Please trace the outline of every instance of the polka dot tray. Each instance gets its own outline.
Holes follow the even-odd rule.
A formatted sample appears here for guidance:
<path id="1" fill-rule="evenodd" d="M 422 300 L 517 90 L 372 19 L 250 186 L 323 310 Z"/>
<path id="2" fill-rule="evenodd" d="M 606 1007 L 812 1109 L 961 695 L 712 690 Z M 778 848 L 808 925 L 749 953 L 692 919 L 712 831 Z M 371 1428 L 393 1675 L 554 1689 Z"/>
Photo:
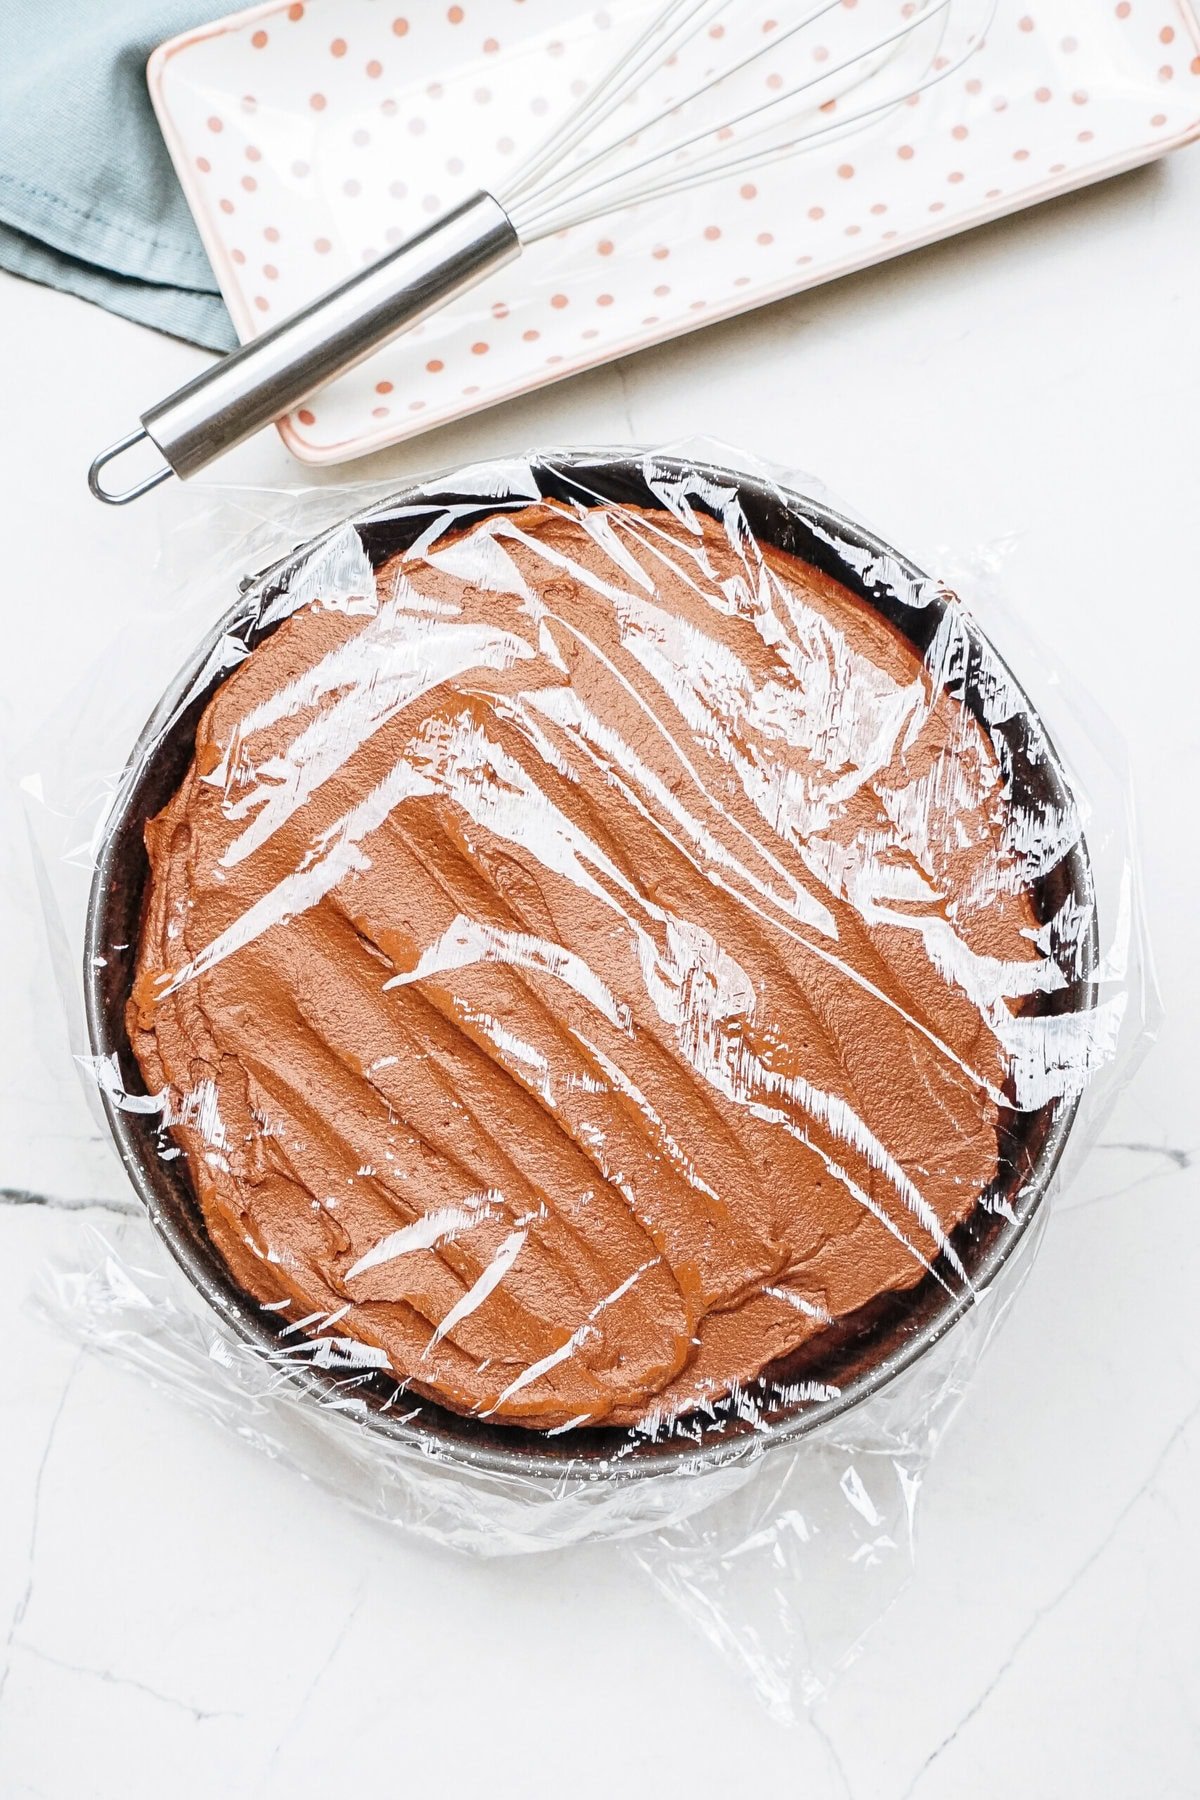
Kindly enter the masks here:
<path id="1" fill-rule="evenodd" d="M 533 388 L 1152 159 L 1200 133 L 1200 27 L 1187 0 L 999 0 L 985 45 L 960 70 L 851 135 L 561 233 L 524 251 L 519 260 L 326 387 L 279 425 L 288 448 L 310 464 L 349 459 Z M 532 151 L 649 16 L 655 0 L 616 0 L 605 10 L 573 0 L 410 0 L 278 0 L 170 40 L 151 56 L 148 79 L 159 120 L 240 337 L 251 339 L 478 187 L 503 189 L 504 173 Z M 749 9 L 742 30 L 769 33 L 777 21 Z M 896 11 L 900 0 L 841 0 L 862 10 Z M 763 58 L 757 66 L 765 83 L 782 80 Z M 799 0 L 774 0 L 782 19 Z"/>

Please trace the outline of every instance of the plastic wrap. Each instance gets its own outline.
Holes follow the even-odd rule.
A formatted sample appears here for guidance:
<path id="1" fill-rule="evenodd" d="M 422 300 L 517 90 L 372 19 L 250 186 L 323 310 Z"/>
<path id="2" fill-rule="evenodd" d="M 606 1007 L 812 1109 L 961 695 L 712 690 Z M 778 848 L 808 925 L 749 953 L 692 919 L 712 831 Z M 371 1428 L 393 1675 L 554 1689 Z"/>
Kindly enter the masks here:
<path id="1" fill-rule="evenodd" d="M 665 1591 L 749 1667 L 776 1712 L 817 1690 L 904 1576 L 921 1473 L 1032 1253 L 1050 1194 L 1093 1140 L 1109 1094 L 1146 1034 L 1150 990 L 1125 787 L 1110 736 L 1038 662 L 1043 716 L 964 602 L 796 478 L 690 445 L 679 450 L 548 453 L 475 466 L 386 497 L 358 489 L 211 496 L 169 545 L 161 597 L 113 648 L 113 667 L 46 737 L 25 781 L 55 930 L 85 965 L 79 1059 L 174 1271 L 145 1234 L 93 1248 L 55 1276 L 46 1301 L 71 1330 L 371 1513 L 460 1548 L 492 1555 L 618 1536 Z M 989 591 L 981 623 L 1010 629 Z"/>

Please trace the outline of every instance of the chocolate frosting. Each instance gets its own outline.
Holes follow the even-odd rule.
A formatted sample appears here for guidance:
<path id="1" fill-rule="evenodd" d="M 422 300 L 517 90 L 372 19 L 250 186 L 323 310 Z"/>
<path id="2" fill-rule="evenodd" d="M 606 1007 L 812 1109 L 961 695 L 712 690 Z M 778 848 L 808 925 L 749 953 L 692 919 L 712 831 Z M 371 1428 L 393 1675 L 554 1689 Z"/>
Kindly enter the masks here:
<path id="1" fill-rule="evenodd" d="M 547 503 L 487 518 L 381 567 L 373 599 L 320 594 L 297 609 L 226 678 L 203 713 L 187 778 L 146 832 L 150 872 L 128 1028 L 141 1070 L 189 1167 L 209 1233 L 239 1286 L 353 1364 L 376 1366 L 454 1410 L 544 1429 L 668 1420 L 731 1391 L 877 1298 L 923 1279 L 963 1280 L 950 1237 L 998 1173 L 998 1125 L 1012 1058 L 1007 1025 L 1044 967 L 996 749 L 942 678 L 880 614 L 815 568 L 753 541 L 740 525 L 614 506 L 573 512 Z"/>

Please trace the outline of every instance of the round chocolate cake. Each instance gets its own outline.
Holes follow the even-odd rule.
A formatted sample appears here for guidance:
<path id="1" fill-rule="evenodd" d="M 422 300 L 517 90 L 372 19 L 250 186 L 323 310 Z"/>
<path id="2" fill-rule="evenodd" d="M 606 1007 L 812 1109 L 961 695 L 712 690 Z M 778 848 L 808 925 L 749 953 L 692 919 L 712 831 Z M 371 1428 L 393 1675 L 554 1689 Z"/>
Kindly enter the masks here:
<path id="1" fill-rule="evenodd" d="M 310 598 L 226 676 L 201 717 L 187 778 L 145 832 L 150 864 L 128 1029 L 136 1059 L 187 1162 L 209 1235 L 239 1287 L 305 1333 L 336 1336 L 409 1389 L 456 1412 L 546 1431 L 659 1422 L 709 1407 L 806 1345 L 813 1349 L 882 1296 L 964 1275 L 950 1238 L 999 1176 L 1020 1001 L 1048 981 L 1026 865 L 994 743 L 934 668 L 882 614 L 818 569 L 700 515 L 546 502 L 484 517 L 378 569 L 375 599 Z"/>

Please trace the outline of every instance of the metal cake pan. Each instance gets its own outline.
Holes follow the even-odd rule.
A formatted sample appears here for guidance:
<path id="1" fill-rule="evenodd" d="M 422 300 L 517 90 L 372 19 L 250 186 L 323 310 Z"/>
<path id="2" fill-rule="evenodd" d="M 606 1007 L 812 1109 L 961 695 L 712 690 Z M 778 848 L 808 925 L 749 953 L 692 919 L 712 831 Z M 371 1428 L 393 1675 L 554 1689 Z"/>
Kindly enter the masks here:
<path id="1" fill-rule="evenodd" d="M 906 1292 L 884 1296 L 766 1373 L 754 1425 L 731 1403 L 689 1418 L 687 1432 L 650 1437 L 615 1428 L 585 1428 L 555 1436 L 466 1418 L 407 1393 L 396 1416 L 397 1383 L 377 1373 L 355 1376 L 361 1428 L 451 1462 L 533 1478 L 625 1480 L 713 1466 L 753 1447 L 793 1442 L 882 1389 L 948 1333 L 1007 1262 L 1045 1198 L 1078 1109 L 1071 1097 L 1004 1120 L 1000 1172 L 986 1198 L 951 1236 L 972 1287 L 951 1294 L 929 1273 Z M 147 873 L 143 827 L 171 798 L 191 761 L 198 718 L 228 669 L 211 672 L 220 639 L 232 635 L 252 647 L 276 627 L 263 618 L 295 570 L 333 531 L 322 534 L 251 580 L 179 672 L 134 746 L 108 817 L 88 902 L 83 970 L 87 1024 L 93 1056 L 114 1060 L 126 1094 L 146 1093 L 125 1028 Z M 825 571 L 873 606 L 924 654 L 949 601 L 934 598 L 914 607 L 857 571 L 862 551 L 915 583 L 925 578 L 907 558 L 819 501 L 733 469 L 601 448 L 522 458 L 544 498 L 662 506 L 651 479 L 691 479 L 689 502 L 706 511 L 702 488 L 735 493 L 755 536 Z M 182 1156 L 164 1161 L 162 1133 L 153 1113 L 127 1110 L 107 1091 L 101 1097 L 113 1139 L 156 1232 L 225 1327 L 265 1357 L 279 1359 L 281 1322 L 235 1285 L 208 1237 Z M 1032 704 L 973 622 L 963 617 L 971 653 L 961 674 L 963 703 L 980 719 L 992 679 L 1000 673 L 1025 698 L 1025 709 L 1002 725 L 1018 803 L 1060 807 L 1070 797 L 1068 779 Z M 452 475 L 409 487 L 351 520 L 374 567 L 413 543 L 432 516 L 453 504 L 462 520 L 529 504 L 529 492 L 480 496 L 480 466 L 459 487 Z M 1082 840 L 1029 890 L 1039 919 L 1049 920 L 1067 900 L 1092 908 L 1092 931 L 1062 989 L 1034 999 L 1041 1012 L 1077 1011 L 1093 1006 L 1097 950 L 1092 877 L 1085 844 Z M 346 1377 L 294 1359 L 294 1334 L 287 1359 L 295 1381 L 314 1404 L 347 1401 Z M 838 1391 L 824 1400 L 772 1399 L 771 1390 L 816 1379 Z"/>

